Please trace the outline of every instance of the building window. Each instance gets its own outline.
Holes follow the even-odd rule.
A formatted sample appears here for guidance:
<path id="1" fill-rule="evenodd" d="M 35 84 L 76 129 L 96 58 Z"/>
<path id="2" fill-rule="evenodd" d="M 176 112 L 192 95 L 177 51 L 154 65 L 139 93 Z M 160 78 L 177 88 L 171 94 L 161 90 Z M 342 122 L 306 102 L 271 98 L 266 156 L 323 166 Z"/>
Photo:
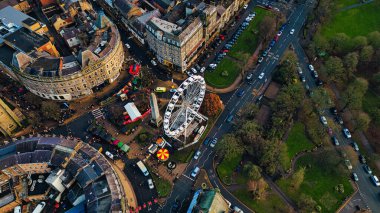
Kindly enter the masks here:
<path id="1" fill-rule="evenodd" d="M 74 88 L 70 88 L 72 92 L 74 92 Z"/>
<path id="2" fill-rule="evenodd" d="M 59 96 L 60 99 L 66 99 L 62 96 Z"/>
<path id="3" fill-rule="evenodd" d="M 67 90 L 65 89 L 63 89 L 64 93 L 67 93 Z"/>

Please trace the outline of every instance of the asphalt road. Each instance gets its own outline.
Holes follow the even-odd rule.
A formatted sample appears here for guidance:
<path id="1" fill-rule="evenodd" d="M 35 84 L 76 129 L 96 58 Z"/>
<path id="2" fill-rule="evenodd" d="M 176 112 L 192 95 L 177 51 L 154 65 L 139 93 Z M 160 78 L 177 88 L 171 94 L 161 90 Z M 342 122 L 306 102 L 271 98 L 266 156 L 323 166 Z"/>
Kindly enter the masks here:
<path id="1" fill-rule="evenodd" d="M 366 173 L 363 168 L 363 164 L 359 163 L 356 167 L 351 170 L 358 175 L 359 181 L 355 182 L 359 188 L 359 192 L 363 202 L 356 202 L 361 208 L 365 208 L 369 207 L 373 212 L 380 212 L 380 205 L 379 201 L 380 197 L 379 198 L 380 190 L 373 183 L 370 178 L 370 174 Z M 303 49 L 297 40 L 293 40 L 292 44 L 299 60 L 301 68 L 306 77 L 306 84 L 312 89 L 316 87 L 314 78 L 310 74 L 308 67 L 310 63 Z M 340 144 L 339 146 L 350 146 L 353 141 L 352 139 L 348 139 L 343 136 L 342 131 L 343 126 L 341 126 L 340 131 L 334 133 L 338 140 Z M 334 122 L 334 115 L 327 108 L 321 115 L 325 116 L 329 122 Z M 359 158 L 360 149 L 357 153 Z M 352 176 L 346 178 L 352 178 Z"/>
<path id="2" fill-rule="evenodd" d="M 253 103 L 256 97 L 252 90 L 261 88 L 271 76 L 273 71 L 277 65 L 279 59 L 292 41 L 296 39 L 296 36 L 305 22 L 307 15 L 311 8 L 310 2 L 304 4 L 296 5 L 293 11 L 288 18 L 288 25 L 283 32 L 279 40 L 265 59 L 253 72 L 253 79 L 251 84 L 242 84 L 225 103 L 225 109 L 217 121 L 213 129 L 210 131 L 209 136 L 212 137 L 220 138 L 230 130 L 232 124 L 225 121 L 229 115 L 235 115 L 238 110 L 248 102 Z M 245 212 L 253 212 L 243 204 L 224 188 L 216 174 L 213 163 L 214 161 L 215 153 L 211 147 L 201 145 L 200 149 L 202 153 L 200 158 L 197 160 L 192 159 L 183 174 L 175 184 L 172 193 L 163 207 L 156 212 L 170 212 L 173 204 L 177 199 L 182 205 L 191 195 L 191 188 L 194 181 L 190 175 L 192 170 L 197 166 L 206 170 L 213 186 L 219 188 L 224 197 L 231 202 L 232 206 L 237 206 Z M 241 98 L 236 96 L 237 91 L 244 91 L 244 94 Z M 261 80 L 257 77 L 262 73 L 266 74 Z M 293 27 L 295 31 L 294 35 L 290 35 L 290 31 Z"/>

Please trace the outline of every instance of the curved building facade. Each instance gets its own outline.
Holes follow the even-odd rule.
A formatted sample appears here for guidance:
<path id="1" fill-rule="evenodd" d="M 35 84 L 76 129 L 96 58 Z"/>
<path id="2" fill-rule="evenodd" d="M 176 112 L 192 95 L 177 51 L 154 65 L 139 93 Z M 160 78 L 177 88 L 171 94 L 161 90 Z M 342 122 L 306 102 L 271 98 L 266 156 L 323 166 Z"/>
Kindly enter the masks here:
<path id="1" fill-rule="evenodd" d="M 47 36 L 35 32 L 29 28 L 15 24 L 10 17 L 7 24 L 0 22 L 0 27 L 3 31 L 0 35 L 0 52 L 5 53 L 0 58 L 0 66 L 6 70 L 10 76 L 18 80 L 31 92 L 43 98 L 55 100 L 71 100 L 81 98 L 91 94 L 99 89 L 103 86 L 114 81 L 119 76 L 124 58 L 124 52 L 118 29 L 103 13 L 94 11 L 89 3 L 85 0 L 69 1 L 61 9 L 65 12 L 60 16 L 70 17 L 74 24 L 60 28 L 58 32 L 63 39 L 72 54 L 70 55 L 61 56 Z M 52 17 L 53 24 L 61 20 L 56 17 Z M 26 16 L 25 18 L 29 24 L 31 18 Z"/>

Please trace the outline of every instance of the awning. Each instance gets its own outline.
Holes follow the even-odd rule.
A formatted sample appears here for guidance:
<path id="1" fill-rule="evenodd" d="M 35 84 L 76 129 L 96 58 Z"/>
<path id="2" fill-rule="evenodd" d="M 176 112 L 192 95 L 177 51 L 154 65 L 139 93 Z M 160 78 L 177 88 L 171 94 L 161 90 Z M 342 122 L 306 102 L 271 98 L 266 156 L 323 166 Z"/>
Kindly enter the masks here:
<path id="1" fill-rule="evenodd" d="M 127 152 L 129 151 L 130 147 L 128 145 L 124 144 L 121 148 L 122 151 Z"/>
<path id="2" fill-rule="evenodd" d="M 120 142 L 116 145 L 120 148 L 125 144 L 122 142 Z"/>

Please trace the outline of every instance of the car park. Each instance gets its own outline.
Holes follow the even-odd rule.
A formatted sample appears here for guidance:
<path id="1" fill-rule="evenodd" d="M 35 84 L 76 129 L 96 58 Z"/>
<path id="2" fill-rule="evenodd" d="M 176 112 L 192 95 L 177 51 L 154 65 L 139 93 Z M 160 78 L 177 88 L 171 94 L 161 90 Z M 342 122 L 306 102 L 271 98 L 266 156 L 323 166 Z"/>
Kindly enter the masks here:
<path id="1" fill-rule="evenodd" d="M 200 168 L 199 167 L 195 167 L 191 174 L 191 177 L 195 178 L 198 174 L 200 172 Z"/>
<path id="2" fill-rule="evenodd" d="M 359 181 L 358 175 L 356 173 L 352 173 L 352 178 L 353 176 L 354 181 Z"/>
<path id="3" fill-rule="evenodd" d="M 342 131 L 344 136 L 349 139 L 350 138 L 352 137 L 350 132 L 347 128 L 343 128 L 343 130 Z"/>
<path id="4" fill-rule="evenodd" d="M 152 65 L 157 66 L 157 63 L 153 60 L 151 60 Z"/>
<path id="5" fill-rule="evenodd" d="M 193 158 L 196 160 L 200 157 L 201 153 L 201 151 L 199 150 L 195 153 Z"/>
<path id="6" fill-rule="evenodd" d="M 147 181 L 148 183 L 149 189 L 154 189 L 153 179 L 152 181 L 152 179 L 148 179 Z"/>
<path id="7" fill-rule="evenodd" d="M 291 29 L 290 34 L 293 35 L 295 31 L 295 29 Z"/>
<path id="8" fill-rule="evenodd" d="M 366 163 L 363 167 L 363 168 L 368 174 L 372 174 L 372 170 L 370 168 Z"/>
<path id="9" fill-rule="evenodd" d="M 211 148 L 215 147 L 216 143 L 217 145 L 218 138 L 214 138 L 210 144 L 210 147 L 213 147 Z"/>
<path id="10" fill-rule="evenodd" d="M 355 151 L 359 151 L 359 148 L 357 143 L 356 142 L 352 142 L 352 144 L 351 144 Z"/>
<path id="11" fill-rule="evenodd" d="M 263 79 L 264 75 L 265 75 L 263 71 L 261 74 L 260 72 L 260 76 L 259 74 L 258 79 L 261 79 L 259 80 Z"/>
<path id="12" fill-rule="evenodd" d="M 334 136 L 333 135 L 332 140 L 335 146 L 339 146 L 339 142 L 337 138 Z"/>
<path id="13" fill-rule="evenodd" d="M 245 91 L 242 89 L 237 93 L 237 97 L 242 97 L 244 95 Z"/>
<path id="14" fill-rule="evenodd" d="M 328 125 L 327 120 L 325 116 L 320 116 L 320 120 L 323 125 L 327 125 L 327 123 Z"/>

